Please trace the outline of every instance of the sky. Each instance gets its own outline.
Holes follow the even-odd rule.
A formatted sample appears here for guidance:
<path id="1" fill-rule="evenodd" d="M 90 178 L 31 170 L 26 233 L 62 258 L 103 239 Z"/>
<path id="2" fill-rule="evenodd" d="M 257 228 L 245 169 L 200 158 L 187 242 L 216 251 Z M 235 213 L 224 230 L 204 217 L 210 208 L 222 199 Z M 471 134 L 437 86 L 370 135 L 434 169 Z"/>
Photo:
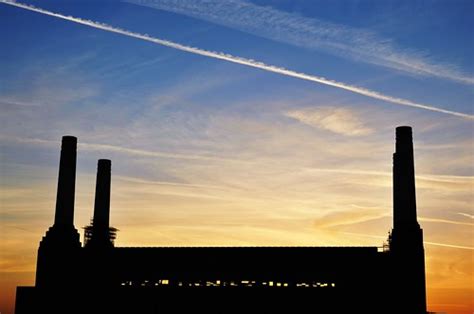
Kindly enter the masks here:
<path id="1" fill-rule="evenodd" d="M 119 229 L 116 246 L 382 246 L 392 225 L 391 173 L 395 126 L 411 125 L 414 133 L 418 218 L 424 232 L 429 310 L 451 313 L 472 313 L 474 309 L 474 105 L 474 25 L 472 1 L 378 1 L 228 0 L 28 1 L 13 3 L 0 0 L 0 207 L 0 313 L 11 313 L 16 285 L 33 285 L 38 243 L 53 221 L 61 136 L 78 136 L 78 155 L 75 224 L 80 233 L 92 216 L 97 158 L 112 158 L 111 224 Z"/>

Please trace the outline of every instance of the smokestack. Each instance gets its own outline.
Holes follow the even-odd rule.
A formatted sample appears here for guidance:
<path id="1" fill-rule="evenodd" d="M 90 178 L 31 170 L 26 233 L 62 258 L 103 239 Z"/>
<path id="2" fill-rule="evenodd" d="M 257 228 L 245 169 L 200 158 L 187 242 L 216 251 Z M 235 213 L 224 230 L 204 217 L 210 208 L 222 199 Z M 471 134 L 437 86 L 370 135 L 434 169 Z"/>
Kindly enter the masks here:
<path id="1" fill-rule="evenodd" d="M 67 227 L 73 227 L 74 213 L 75 190 L 76 166 L 77 138 L 72 136 L 63 136 L 62 141 L 58 182 L 55 216 L 54 226 Z"/>
<path id="2" fill-rule="evenodd" d="M 98 161 L 96 185 L 96 189 L 94 210 L 94 214 L 91 225 L 85 227 L 85 246 L 88 247 L 100 248 L 113 247 L 117 229 L 110 227 L 110 199 L 111 177 L 111 161 L 106 159 L 102 159 Z"/>
<path id="3" fill-rule="evenodd" d="M 98 162 L 96 185 L 95 204 L 94 209 L 93 226 L 103 228 L 108 230 L 109 226 L 110 212 L 110 198 L 111 176 L 111 160 L 104 159 L 100 159 Z"/>
<path id="4" fill-rule="evenodd" d="M 423 233 L 417 221 L 417 214 L 415 188 L 414 155 L 413 151 L 412 128 L 408 126 L 401 126 L 396 128 L 396 148 L 393 157 L 393 211 L 394 226 L 389 238 L 390 246 L 390 253 L 393 258 L 391 273 L 393 277 L 394 287 L 405 287 L 397 293 L 393 306 L 399 313 L 426 313 L 426 296 L 425 273 L 423 239 Z"/>
<path id="5" fill-rule="evenodd" d="M 412 128 L 408 126 L 401 126 L 396 128 L 396 149 L 393 158 L 393 201 L 394 211 L 393 215 L 394 223 L 394 228 L 403 227 L 418 227 L 416 209 L 415 179 L 414 168 L 414 160 L 412 136 Z"/>
<path id="6" fill-rule="evenodd" d="M 74 226 L 74 211 L 76 168 L 77 138 L 72 136 L 63 136 L 62 140 L 58 180 L 56 204 L 54 223 L 49 229 L 41 241 L 38 252 L 36 279 L 36 287 L 42 287 L 46 286 L 55 288 L 67 286 L 71 282 L 77 282 L 80 277 L 80 268 L 78 264 L 78 255 L 81 248 L 80 236 Z"/>

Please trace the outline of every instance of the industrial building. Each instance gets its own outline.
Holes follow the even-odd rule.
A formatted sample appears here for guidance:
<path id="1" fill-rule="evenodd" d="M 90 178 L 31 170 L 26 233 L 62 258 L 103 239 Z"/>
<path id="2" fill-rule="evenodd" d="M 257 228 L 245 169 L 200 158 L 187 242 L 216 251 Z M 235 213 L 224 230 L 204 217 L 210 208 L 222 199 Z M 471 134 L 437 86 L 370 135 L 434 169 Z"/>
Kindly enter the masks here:
<path id="1" fill-rule="evenodd" d="M 222 313 L 426 313 L 425 268 L 422 230 L 417 222 L 412 127 L 402 126 L 396 129 L 396 147 L 393 156 L 393 226 L 386 247 L 122 247 L 114 247 L 117 230 L 110 226 L 110 200 L 111 160 L 98 160 L 94 215 L 91 224 L 85 228 L 84 245 L 80 243 L 80 236 L 74 225 L 74 208 L 77 138 L 64 135 L 62 142 L 54 223 L 39 244 L 35 285 L 31 287 L 17 287 L 16 313 Z"/>

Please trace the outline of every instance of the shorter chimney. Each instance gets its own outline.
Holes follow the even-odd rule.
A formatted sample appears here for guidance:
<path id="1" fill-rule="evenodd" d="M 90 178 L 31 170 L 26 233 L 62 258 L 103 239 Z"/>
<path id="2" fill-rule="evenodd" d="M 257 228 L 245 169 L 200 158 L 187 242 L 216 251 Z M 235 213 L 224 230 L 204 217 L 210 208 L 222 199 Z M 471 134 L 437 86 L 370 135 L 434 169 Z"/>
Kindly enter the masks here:
<path id="1" fill-rule="evenodd" d="M 100 159 L 98 162 L 97 174 L 96 183 L 96 188 L 95 201 L 93 223 L 94 226 L 109 229 L 110 209 L 110 198 L 111 176 L 111 161 L 106 159 Z"/>
<path id="2" fill-rule="evenodd" d="M 96 184 L 95 202 L 94 209 L 94 214 L 91 225 L 85 228 L 86 230 L 85 238 L 86 242 L 85 245 L 92 247 L 112 247 L 115 236 L 116 229 L 110 227 L 110 200 L 111 178 L 111 161 L 106 159 L 100 159 L 98 162 Z"/>

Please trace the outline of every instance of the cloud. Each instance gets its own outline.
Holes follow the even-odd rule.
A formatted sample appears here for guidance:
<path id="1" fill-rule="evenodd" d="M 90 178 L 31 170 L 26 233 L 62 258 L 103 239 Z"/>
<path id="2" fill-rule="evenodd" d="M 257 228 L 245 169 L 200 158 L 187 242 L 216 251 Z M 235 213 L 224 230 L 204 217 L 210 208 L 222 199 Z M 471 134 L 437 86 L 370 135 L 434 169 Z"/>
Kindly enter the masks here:
<path id="1" fill-rule="evenodd" d="M 470 85 L 474 84 L 474 78 L 467 75 L 458 70 L 454 65 L 437 62 L 427 57 L 425 53 L 398 47 L 391 39 L 384 38 L 369 30 L 353 28 L 295 14 L 277 10 L 268 6 L 262 7 L 246 1 L 226 0 L 156 0 L 150 1 L 132 0 L 126 2 L 184 15 L 232 28 L 258 36 L 304 48 L 327 51 L 333 54 L 401 71 L 412 74 L 442 78 Z"/>
<path id="2" fill-rule="evenodd" d="M 389 216 L 387 213 L 389 211 L 385 208 L 361 206 L 353 204 L 351 205 L 352 209 L 351 210 L 343 211 L 332 212 L 325 215 L 319 218 L 314 221 L 314 226 L 317 228 L 324 228 L 341 226 L 346 225 L 350 225 L 357 224 L 376 219 L 378 219 Z"/>
<path id="3" fill-rule="evenodd" d="M 460 212 L 458 213 L 456 214 L 458 214 L 471 219 L 474 219 L 474 215 Z"/>
<path id="4" fill-rule="evenodd" d="M 245 163 L 245 161 L 243 160 L 228 158 L 213 156 L 197 155 L 173 153 L 164 152 L 130 148 L 121 146 L 105 144 L 89 143 L 79 142 L 78 144 L 79 148 L 88 151 L 101 151 L 114 152 L 132 156 L 148 157 L 153 158 L 164 158 L 175 159 L 194 160 L 211 161 L 215 162 L 219 161 L 224 162 L 228 162 Z M 46 145 L 50 146 L 59 145 L 59 141 L 48 140 L 36 138 L 22 138 L 5 136 L 1 135 L 0 139 L 4 141 L 10 141 L 20 143 L 26 143 L 40 145 Z"/>
<path id="5" fill-rule="evenodd" d="M 266 71 L 334 87 L 372 98 L 388 102 L 394 104 L 427 110 L 451 115 L 471 120 L 474 120 L 474 115 L 443 109 L 432 105 L 422 104 L 406 99 L 391 96 L 367 89 L 332 80 L 322 77 L 294 71 L 281 67 L 266 64 L 262 62 L 250 59 L 240 57 L 221 52 L 210 51 L 194 47 L 184 45 L 167 40 L 161 39 L 111 26 L 106 24 L 65 15 L 38 8 L 28 5 L 10 1 L 0 0 L 0 2 L 9 5 L 46 15 L 65 20 L 110 32 L 154 43 L 163 46 L 194 54 L 238 64 L 260 69 Z"/>
<path id="6" fill-rule="evenodd" d="M 339 134 L 351 136 L 358 136 L 371 134 L 373 130 L 366 126 L 354 111 L 348 108 L 326 107 L 320 107 L 316 108 L 305 108 L 288 111 L 284 115 L 316 128 L 327 130 Z"/>
<path id="7" fill-rule="evenodd" d="M 215 161 L 234 162 L 243 162 L 243 161 L 235 159 L 219 158 L 221 157 L 199 155 L 183 154 L 169 153 L 165 152 L 144 150 L 104 144 L 83 143 L 79 143 L 79 147 L 83 148 L 87 150 L 100 150 L 116 152 L 132 155 L 148 157 L 163 158 L 179 159 L 192 160 Z"/>
<path id="8" fill-rule="evenodd" d="M 426 245 L 430 245 L 443 247 L 461 249 L 470 250 L 474 250 L 474 247 L 461 245 L 453 244 L 440 243 L 436 242 L 424 241 L 423 243 Z M 366 234 L 362 233 L 346 232 L 340 232 L 342 233 L 350 235 L 373 238 L 378 239 L 385 239 L 385 237 L 376 235 Z"/>
<path id="9" fill-rule="evenodd" d="M 7 98 L 4 98 L 0 96 L 0 107 L 5 110 L 13 108 L 20 108 L 24 109 L 39 106 L 36 104 L 23 102 L 16 100 L 11 100 Z"/>
<path id="10" fill-rule="evenodd" d="M 421 221 L 427 222 L 442 223 L 453 224 L 457 225 L 474 226 L 474 223 L 470 223 L 457 221 L 445 219 L 432 218 L 422 217 L 418 217 L 418 220 Z"/>

